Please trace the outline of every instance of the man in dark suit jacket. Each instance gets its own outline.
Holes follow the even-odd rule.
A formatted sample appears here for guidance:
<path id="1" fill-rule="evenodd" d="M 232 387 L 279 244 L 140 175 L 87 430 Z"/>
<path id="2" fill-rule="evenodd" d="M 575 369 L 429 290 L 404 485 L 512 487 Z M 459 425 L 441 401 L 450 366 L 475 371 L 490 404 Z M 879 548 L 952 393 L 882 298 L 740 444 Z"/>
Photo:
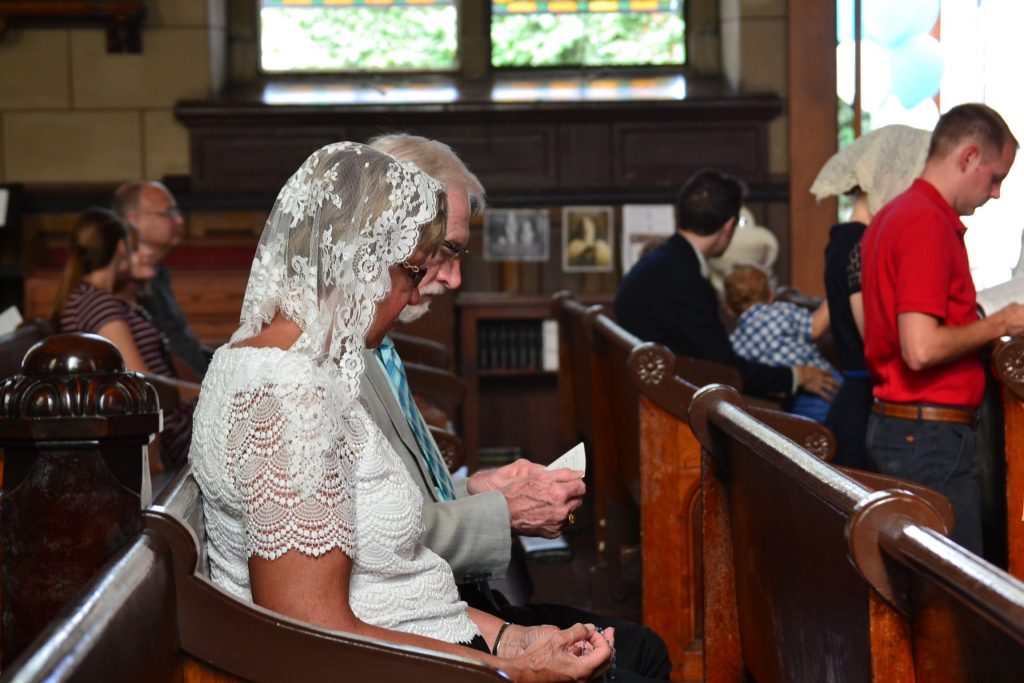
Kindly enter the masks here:
<path id="1" fill-rule="evenodd" d="M 826 372 L 809 366 L 775 367 L 745 360 L 734 352 L 720 317 L 718 296 L 708 279 L 709 272 L 707 259 L 721 255 L 729 245 L 737 225 L 744 189 L 737 179 L 716 171 L 701 171 L 688 180 L 680 192 L 677 202 L 678 231 L 665 243 L 644 256 L 625 276 L 617 292 L 613 306 L 617 320 L 625 329 L 643 340 L 664 344 L 677 354 L 713 361 L 731 366 L 741 373 L 745 393 L 775 399 L 788 398 L 799 388 L 829 398 L 836 388 L 835 380 Z"/>

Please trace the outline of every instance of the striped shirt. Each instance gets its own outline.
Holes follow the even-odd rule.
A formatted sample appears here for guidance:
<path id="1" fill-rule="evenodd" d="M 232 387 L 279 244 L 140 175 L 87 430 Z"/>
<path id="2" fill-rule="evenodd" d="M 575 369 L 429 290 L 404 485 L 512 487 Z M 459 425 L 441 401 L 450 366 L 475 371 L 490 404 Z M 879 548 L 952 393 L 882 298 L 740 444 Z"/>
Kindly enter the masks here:
<path id="1" fill-rule="evenodd" d="M 107 291 L 81 281 L 70 294 L 66 307 L 60 318 L 61 332 L 95 333 L 108 323 L 119 320 L 124 321 L 128 325 L 134 341 L 143 360 L 151 373 L 173 379 L 177 378 L 164 338 L 154 325 L 139 310 Z M 169 414 L 164 414 L 164 428 L 161 434 L 161 457 L 169 467 L 184 461 L 190 446 L 192 419 L 195 401 L 180 404 Z"/>

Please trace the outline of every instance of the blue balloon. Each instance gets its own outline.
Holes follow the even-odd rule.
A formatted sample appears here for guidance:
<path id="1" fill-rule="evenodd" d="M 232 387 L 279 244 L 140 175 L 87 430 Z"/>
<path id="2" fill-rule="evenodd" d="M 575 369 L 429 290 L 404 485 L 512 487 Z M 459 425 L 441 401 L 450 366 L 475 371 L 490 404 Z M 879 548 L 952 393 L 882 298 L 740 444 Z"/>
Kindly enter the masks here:
<path id="1" fill-rule="evenodd" d="M 886 46 L 895 46 L 914 36 L 929 32 L 938 20 L 940 9 L 940 0 L 862 0 L 862 35 Z"/>
<path id="2" fill-rule="evenodd" d="M 905 108 L 910 109 L 926 99 L 933 97 L 938 93 L 943 72 L 943 62 L 940 44 L 935 38 L 929 35 L 917 35 L 890 49 L 892 76 L 891 90 Z"/>

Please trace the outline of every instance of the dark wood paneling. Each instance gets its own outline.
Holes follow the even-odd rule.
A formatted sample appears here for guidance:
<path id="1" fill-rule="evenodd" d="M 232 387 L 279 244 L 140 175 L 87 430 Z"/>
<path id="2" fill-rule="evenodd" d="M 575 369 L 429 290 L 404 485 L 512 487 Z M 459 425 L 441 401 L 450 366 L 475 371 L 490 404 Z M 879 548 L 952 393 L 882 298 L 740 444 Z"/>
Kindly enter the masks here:
<path id="1" fill-rule="evenodd" d="M 321 144 L 340 139 L 364 140 L 384 132 L 403 131 L 441 140 L 449 144 L 480 178 L 489 193 L 551 197 L 574 193 L 591 202 L 606 200 L 611 193 L 630 199 L 680 183 L 690 173 L 705 166 L 717 166 L 749 180 L 765 180 L 768 172 L 766 144 L 768 123 L 781 111 L 781 101 L 775 95 L 739 96 L 716 92 L 683 100 L 584 102 L 508 103 L 479 99 L 429 105 L 356 106 L 264 105 L 256 95 L 233 94 L 217 100 L 179 103 L 174 112 L 189 130 L 192 142 L 192 191 L 197 193 L 272 194 L 308 154 Z"/>
<path id="2" fill-rule="evenodd" d="M 196 131 L 191 139 L 192 165 L 191 187 L 207 193 L 248 193 L 273 195 L 312 152 L 325 145 L 347 137 L 347 131 L 343 128 L 328 130 L 285 131 L 278 129 L 256 131 L 234 132 L 222 130 Z"/>
<path id="3" fill-rule="evenodd" d="M 602 188 L 611 186 L 612 150 L 606 141 L 611 140 L 611 125 L 602 123 L 592 124 L 564 125 L 559 127 L 559 158 L 568 161 L 561 169 L 558 180 L 559 186 L 567 188 Z"/>
<path id="4" fill-rule="evenodd" d="M 744 126 L 727 125 L 717 126 L 710 123 L 701 124 L 683 123 L 676 125 L 667 124 L 631 123 L 615 125 L 613 132 L 613 156 L 615 160 L 613 183 L 616 187 L 645 186 L 679 187 L 688 176 L 701 169 L 712 167 L 735 175 L 746 180 L 760 180 L 767 174 L 767 158 L 763 126 L 753 124 Z"/>

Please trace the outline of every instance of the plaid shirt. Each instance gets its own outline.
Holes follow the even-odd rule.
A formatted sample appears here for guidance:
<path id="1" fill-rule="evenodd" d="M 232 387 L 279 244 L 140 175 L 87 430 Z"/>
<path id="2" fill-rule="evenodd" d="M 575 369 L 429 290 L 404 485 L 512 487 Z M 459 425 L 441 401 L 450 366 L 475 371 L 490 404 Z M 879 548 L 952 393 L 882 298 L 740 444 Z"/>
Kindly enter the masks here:
<path id="1" fill-rule="evenodd" d="M 736 329 L 730 336 L 730 341 L 736 353 L 745 359 L 769 365 L 790 367 L 796 365 L 808 365 L 835 372 L 819 351 L 812 338 L 812 313 L 806 308 L 789 303 L 780 302 L 772 304 L 757 303 L 752 306 L 739 316 Z"/>

